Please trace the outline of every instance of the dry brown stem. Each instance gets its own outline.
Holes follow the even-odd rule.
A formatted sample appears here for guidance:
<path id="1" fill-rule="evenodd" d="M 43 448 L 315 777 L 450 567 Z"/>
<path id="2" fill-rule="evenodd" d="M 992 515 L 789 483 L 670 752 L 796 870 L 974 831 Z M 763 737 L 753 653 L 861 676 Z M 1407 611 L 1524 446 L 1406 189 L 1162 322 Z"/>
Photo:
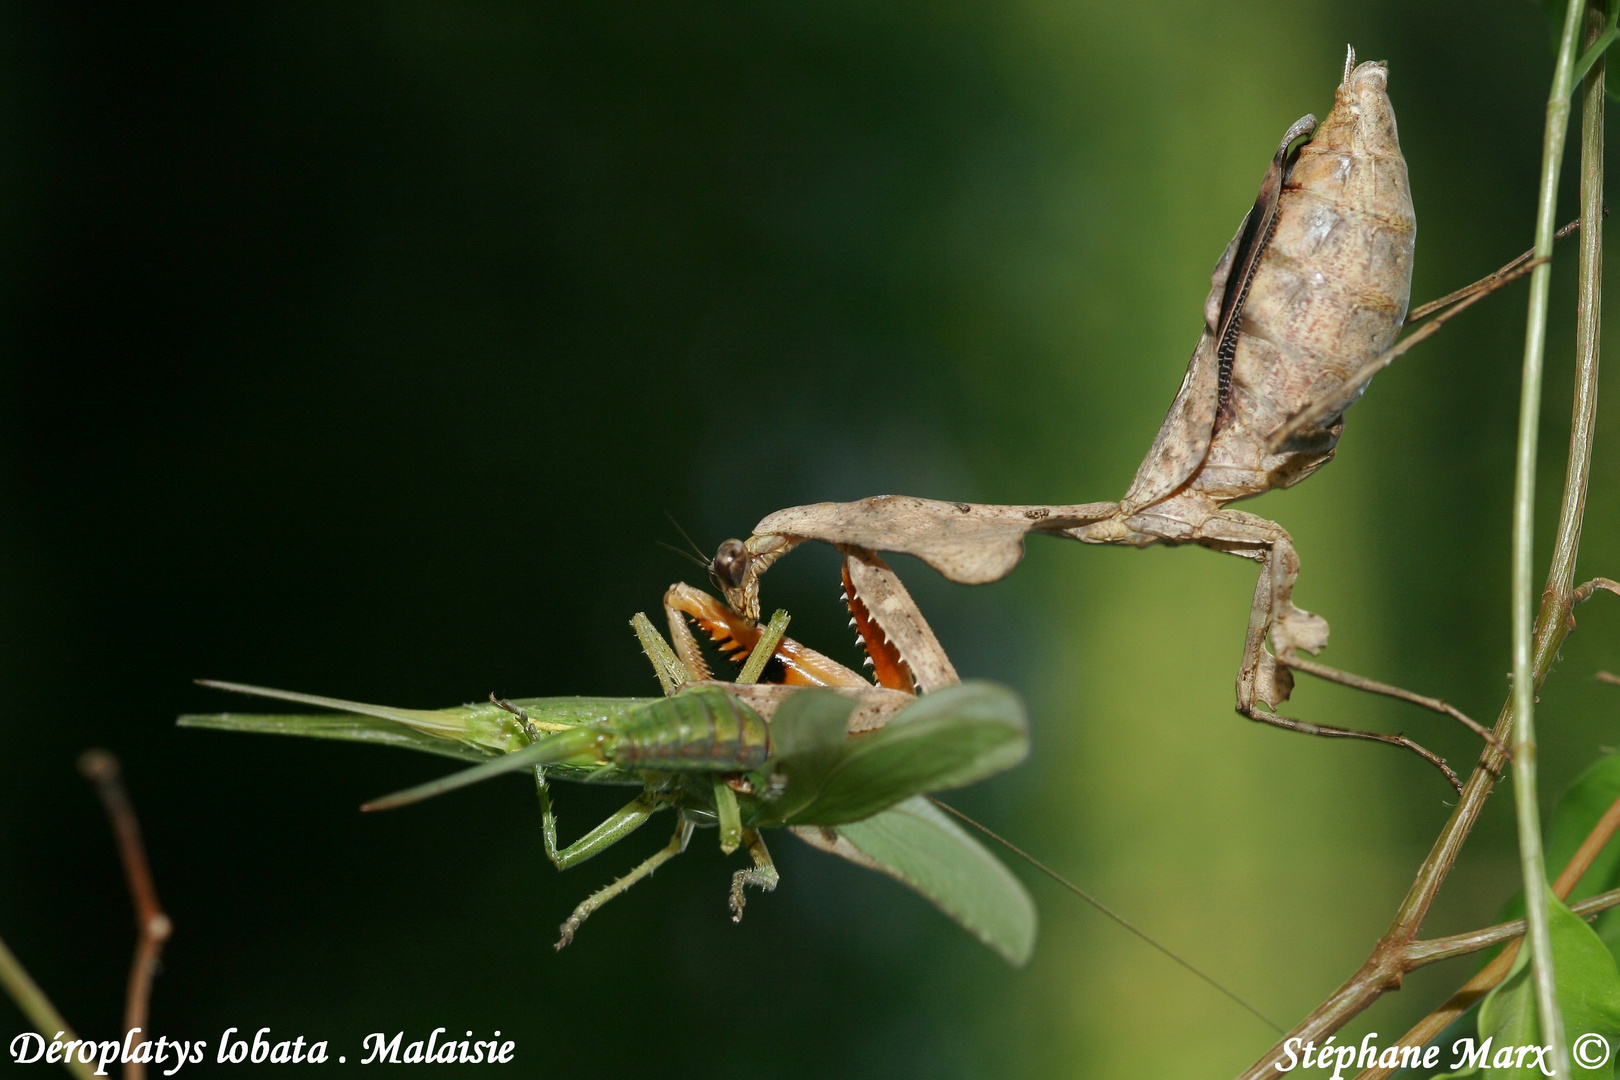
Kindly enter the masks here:
<path id="1" fill-rule="evenodd" d="M 145 853 L 138 822 L 122 782 L 118 758 L 104 750 L 94 749 L 84 752 L 79 761 L 80 772 L 95 785 L 110 819 L 134 905 L 137 937 L 126 993 L 124 1032 L 140 1029 L 141 1035 L 130 1047 L 148 1041 L 145 1034 L 152 983 L 158 967 L 162 947 L 172 933 L 172 923 L 160 905 Z M 144 1065 L 136 1060 L 124 1063 L 124 1080 L 144 1080 Z"/>

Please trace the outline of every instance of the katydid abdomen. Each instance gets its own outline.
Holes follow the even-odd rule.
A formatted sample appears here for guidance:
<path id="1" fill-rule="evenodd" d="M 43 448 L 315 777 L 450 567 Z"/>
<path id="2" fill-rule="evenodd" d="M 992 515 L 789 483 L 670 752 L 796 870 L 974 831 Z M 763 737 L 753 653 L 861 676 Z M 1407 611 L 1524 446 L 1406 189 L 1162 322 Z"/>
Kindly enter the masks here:
<path id="1" fill-rule="evenodd" d="M 613 727 L 613 736 L 604 747 L 605 757 L 623 768 L 665 771 L 706 770 L 733 772 L 758 768 L 769 756 L 768 728 L 756 711 L 731 695 L 715 688 L 697 688 L 642 706 Z"/>

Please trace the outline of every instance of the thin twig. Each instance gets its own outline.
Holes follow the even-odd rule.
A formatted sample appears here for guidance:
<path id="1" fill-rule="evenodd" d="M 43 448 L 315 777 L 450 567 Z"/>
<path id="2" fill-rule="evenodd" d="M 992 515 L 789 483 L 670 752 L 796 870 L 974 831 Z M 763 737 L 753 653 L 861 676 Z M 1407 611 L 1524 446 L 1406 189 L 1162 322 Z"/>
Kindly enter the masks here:
<path id="1" fill-rule="evenodd" d="M 1525 920 L 1519 919 L 1479 930 L 1412 943 L 1408 948 L 1409 965 L 1412 970 L 1431 963 L 1479 951 L 1504 942 L 1517 941 L 1525 932 Z M 1575 914 L 1589 920 L 1604 911 L 1620 905 L 1620 887 L 1593 896 L 1571 905 L 1570 910 Z"/>
<path id="2" fill-rule="evenodd" d="M 1409 324 L 1417 322 L 1459 300 L 1477 293 L 1488 292 L 1509 278 L 1514 272 L 1534 257 L 1536 251 L 1532 248 L 1507 264 L 1478 281 L 1412 310 L 1405 321 Z M 1559 229 L 1554 238 L 1560 241 L 1580 228 L 1581 220 L 1577 218 Z"/>
<path id="3" fill-rule="evenodd" d="M 1572 598 L 1572 607 L 1583 603 L 1601 590 L 1620 596 L 1620 583 L 1606 577 L 1597 577 L 1577 587 L 1574 591 Z"/>
<path id="4" fill-rule="evenodd" d="M 67 1040 L 78 1040 L 76 1036 L 46 995 L 2 940 L 0 940 L 0 983 L 41 1037 L 50 1042 L 53 1033 Z M 75 1058 L 62 1062 L 68 1071 L 81 1080 L 91 1080 L 93 1073 L 89 1065 L 81 1062 Z"/>
<path id="5" fill-rule="evenodd" d="M 1602 275 L 1592 272 L 1601 245 L 1602 219 L 1601 125 L 1604 65 L 1597 64 L 1584 84 L 1585 120 L 1583 124 L 1582 229 L 1579 291 L 1583 328 L 1579 336 L 1573 421 L 1565 484 L 1546 587 L 1535 622 L 1531 678 L 1521 680 L 1517 690 L 1540 688 L 1573 624 L 1571 617 L 1575 565 L 1588 482 L 1594 423 L 1599 358 L 1596 333 L 1586 334 L 1585 325 L 1596 326 Z M 1388 991 L 1401 986 L 1403 951 L 1412 941 L 1481 812 L 1506 760 L 1489 745 L 1416 875 L 1391 924 L 1359 969 L 1242 1075 L 1242 1080 L 1275 1079 L 1287 1037 L 1322 1042 Z M 1514 726 L 1515 698 L 1508 698 L 1492 731 L 1500 740 L 1511 736 Z"/>
<path id="6" fill-rule="evenodd" d="M 124 1021 L 125 1034 L 140 1030 L 140 1037 L 130 1044 L 131 1048 L 145 1042 L 150 995 L 162 948 L 172 933 L 172 923 L 161 907 L 147 861 L 137 819 L 122 783 L 118 759 L 105 750 L 94 749 L 84 752 L 79 761 L 80 772 L 94 784 L 109 816 L 135 908 L 137 940 L 127 988 Z M 124 1069 L 125 1080 L 144 1080 L 144 1064 L 127 1060 Z"/>

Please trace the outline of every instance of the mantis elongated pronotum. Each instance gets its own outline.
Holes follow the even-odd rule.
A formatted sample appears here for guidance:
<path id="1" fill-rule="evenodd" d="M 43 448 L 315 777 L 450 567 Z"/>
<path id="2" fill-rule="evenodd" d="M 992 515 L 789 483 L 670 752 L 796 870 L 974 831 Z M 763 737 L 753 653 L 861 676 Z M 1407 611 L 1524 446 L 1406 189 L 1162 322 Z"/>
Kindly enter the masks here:
<path id="1" fill-rule="evenodd" d="M 727 540 L 712 562 L 711 575 L 737 613 L 757 620 L 759 577 L 776 559 L 804 540 L 828 541 L 847 553 L 846 568 L 882 573 L 891 586 L 882 604 L 869 604 L 879 627 L 919 675 L 912 649 L 933 639 L 921 614 L 874 552 L 901 552 L 919 557 L 954 582 L 977 585 L 1009 574 L 1022 556 L 1024 535 L 1035 531 L 1094 544 L 1195 544 L 1261 564 L 1236 686 L 1236 710 L 1249 719 L 1315 735 L 1371 740 L 1407 748 L 1437 766 L 1460 791 L 1458 777 L 1442 758 L 1404 736 L 1326 726 L 1282 715 L 1274 710 L 1291 695 L 1292 669 L 1444 713 L 1493 743 L 1490 731 L 1445 702 L 1308 660 L 1328 643 L 1327 621 L 1294 605 L 1292 595 L 1300 567 L 1290 535 L 1276 522 L 1228 508 L 1229 503 L 1300 482 L 1333 458 L 1346 411 L 1376 373 L 1455 314 L 1535 265 L 1525 258 L 1413 315 L 1441 314 L 1397 345 L 1410 291 L 1415 223 L 1383 62 L 1356 63 L 1351 49 L 1332 111 L 1320 126 L 1308 115 L 1287 130 L 1265 175 L 1256 202 L 1216 265 L 1204 311 L 1204 328 L 1179 392 L 1129 490 L 1120 501 L 1058 506 L 975 505 L 896 496 L 788 508 L 764 517 L 747 541 Z"/>

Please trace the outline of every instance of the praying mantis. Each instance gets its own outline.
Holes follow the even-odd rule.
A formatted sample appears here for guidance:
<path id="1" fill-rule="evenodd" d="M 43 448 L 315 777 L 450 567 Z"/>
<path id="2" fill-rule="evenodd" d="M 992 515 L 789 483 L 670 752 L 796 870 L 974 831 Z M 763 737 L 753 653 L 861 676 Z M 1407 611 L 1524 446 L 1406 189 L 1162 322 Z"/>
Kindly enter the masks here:
<path id="1" fill-rule="evenodd" d="M 659 699 L 544 698 L 429 711 L 400 709 L 232 683 L 205 681 L 206 686 L 339 710 L 339 715 L 262 716 L 235 714 L 181 717 L 184 726 L 386 743 L 482 763 L 365 805 L 370 811 L 402 806 L 507 772 L 532 769 L 541 806 L 544 851 L 560 871 L 576 866 L 624 839 L 662 809 L 676 811 L 671 841 L 624 876 L 582 901 L 562 926 L 557 949 L 567 946 L 589 915 L 686 849 L 696 827 L 717 826 L 726 855 L 744 846 L 754 865 L 734 873 L 728 902 L 735 922 L 742 917 L 747 886 L 773 891 L 779 879 L 761 830 L 784 827 L 815 847 L 909 884 L 1014 966 L 1025 963 L 1033 951 L 1036 923 L 1034 904 L 1015 876 L 924 796 L 985 778 L 1019 763 L 1028 753 L 1027 719 L 1015 694 L 989 683 L 951 683 L 924 697 L 870 683 L 856 673 L 784 636 L 788 616 L 779 611 L 766 628 L 731 618 L 731 641 L 747 640 L 747 663 L 735 684 L 713 681 L 689 629 L 669 607 L 677 648 L 673 649 L 640 613 L 631 622 L 666 693 Z M 641 786 L 637 797 L 574 843 L 559 847 L 549 779 Z M 774 658 L 796 685 L 760 684 L 757 680 Z M 728 623 L 717 603 L 700 624 L 717 635 Z M 871 641 L 873 655 L 892 655 L 882 640 Z M 849 593 L 852 610 L 861 609 L 857 592 Z M 791 676 L 809 667 L 812 680 Z"/>
<path id="2" fill-rule="evenodd" d="M 764 517 L 747 540 L 727 540 L 711 562 L 711 576 L 733 610 L 750 620 L 759 618 L 759 576 L 797 544 L 816 539 L 844 551 L 846 572 L 884 577 L 881 601 L 868 592 L 870 615 L 913 673 L 943 678 L 934 661 L 943 656 L 921 613 L 877 553 L 898 552 L 917 557 L 954 582 L 981 585 L 1007 576 L 1022 558 L 1024 538 L 1033 531 L 1092 544 L 1199 546 L 1254 561 L 1260 568 L 1236 683 L 1236 712 L 1251 720 L 1318 736 L 1375 741 L 1408 749 L 1435 766 L 1459 792 L 1462 784 L 1444 759 L 1403 735 L 1327 726 L 1277 713 L 1292 692 L 1294 671 L 1409 702 L 1451 717 L 1496 746 L 1490 731 L 1448 703 L 1311 660 L 1327 643 L 1328 623 L 1292 601 L 1301 562 L 1283 526 L 1227 504 L 1301 482 L 1333 458 L 1347 411 L 1377 372 L 1459 312 L 1536 265 L 1526 255 L 1475 284 L 1412 313 L 1438 316 L 1397 344 L 1395 338 L 1406 320 L 1415 240 L 1415 219 L 1383 62 L 1358 63 L 1350 48 L 1331 112 L 1320 125 L 1309 114 L 1288 128 L 1266 171 L 1256 201 L 1216 265 L 1204 311 L 1204 327 L 1179 391 L 1130 487 L 1120 501 L 1070 505 L 985 505 L 896 496 L 786 508 Z"/>

